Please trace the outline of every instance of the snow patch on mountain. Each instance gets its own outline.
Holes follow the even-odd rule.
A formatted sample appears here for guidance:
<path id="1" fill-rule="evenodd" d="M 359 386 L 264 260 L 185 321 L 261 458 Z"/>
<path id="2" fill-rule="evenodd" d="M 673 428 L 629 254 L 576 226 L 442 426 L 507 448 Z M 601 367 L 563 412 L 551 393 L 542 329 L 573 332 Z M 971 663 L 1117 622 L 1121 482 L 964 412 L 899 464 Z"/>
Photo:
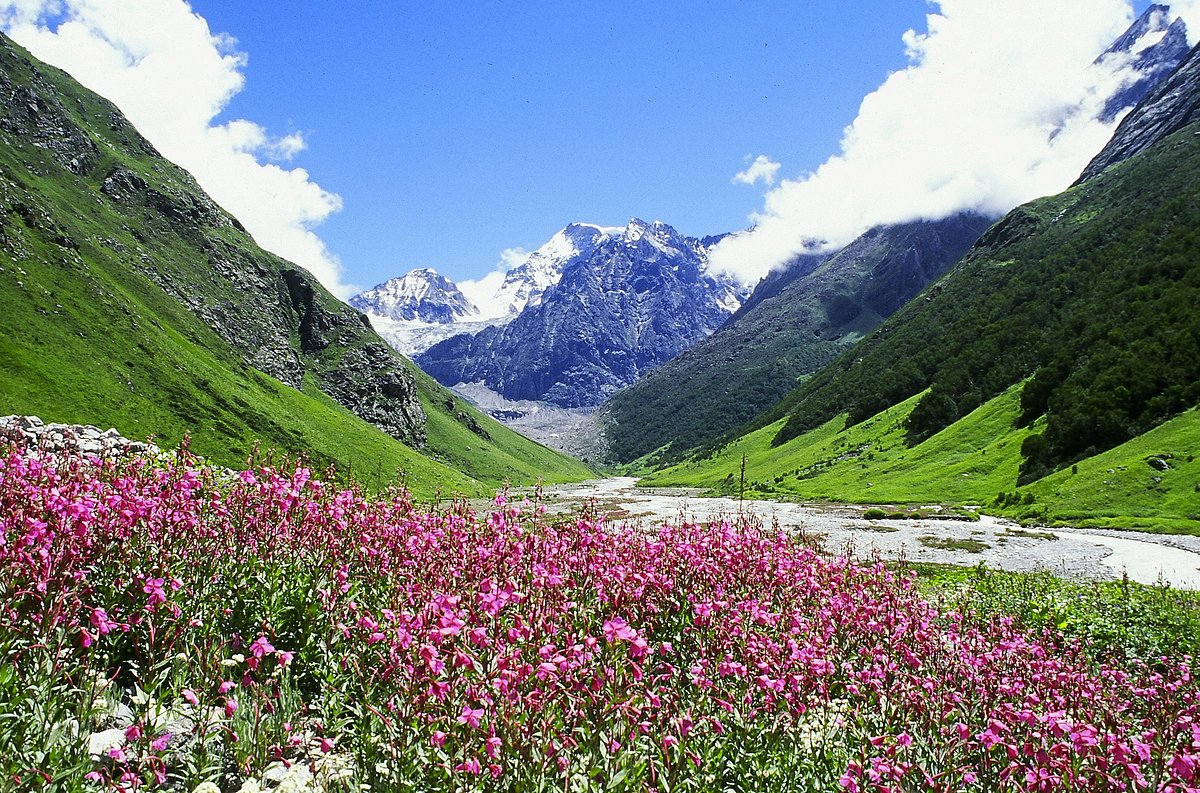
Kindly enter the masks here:
<path id="1" fill-rule="evenodd" d="M 689 239 L 659 220 L 649 223 L 633 217 L 623 228 L 578 222 L 567 225 L 536 250 L 522 256 L 509 257 L 508 268 L 476 280 L 455 284 L 430 268 L 420 268 L 354 296 L 349 303 L 368 315 L 374 328 L 398 351 L 410 356 L 419 353 L 444 340 L 461 333 L 475 334 L 487 327 L 507 325 L 527 308 L 539 306 L 546 291 L 560 282 L 565 269 L 592 256 L 602 246 L 616 241 L 639 251 L 636 255 L 647 260 L 694 255 L 707 263 L 707 251 L 720 237 L 706 238 L 704 243 Z M 749 292 L 749 287 L 728 276 L 713 274 L 715 300 L 721 308 L 732 315 Z"/>

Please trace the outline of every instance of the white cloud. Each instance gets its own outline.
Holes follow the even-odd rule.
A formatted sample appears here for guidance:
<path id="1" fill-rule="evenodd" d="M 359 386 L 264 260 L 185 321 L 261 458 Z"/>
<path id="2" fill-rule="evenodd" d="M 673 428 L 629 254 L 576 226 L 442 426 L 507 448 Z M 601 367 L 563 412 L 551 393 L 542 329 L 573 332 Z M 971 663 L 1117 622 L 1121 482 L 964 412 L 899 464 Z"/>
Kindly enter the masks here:
<path id="1" fill-rule="evenodd" d="M 927 33 L 908 32 L 904 37 L 910 63 L 864 99 L 853 123 L 844 131 L 840 154 L 830 157 L 813 173 L 784 181 L 766 193 L 763 208 L 752 216 L 756 229 L 727 239 L 711 253 L 712 266 L 752 282 L 807 247 L 839 247 L 876 224 L 939 217 L 970 209 L 998 215 L 1025 201 L 1065 189 L 1112 134 L 1113 127 L 1095 119 L 1110 91 L 1119 84 L 1128 59 L 1109 59 L 1097 67 L 1091 63 L 1133 20 L 1129 0 L 1004 0 L 935 0 L 938 11 L 927 16 Z M 1186 22 L 1196 15 L 1200 0 L 1191 0 L 1183 7 Z"/>
<path id="2" fill-rule="evenodd" d="M 732 182 L 753 185 L 760 181 L 769 187 L 775 183 L 777 173 L 781 167 L 780 163 L 772 161 L 767 156 L 759 154 L 746 169 L 734 175 Z M 751 158 L 747 155 L 747 162 Z"/>
<path id="3" fill-rule="evenodd" d="M 341 207 L 341 198 L 314 183 L 305 169 L 279 167 L 305 147 L 299 132 L 275 138 L 255 122 L 240 119 L 218 124 L 214 120 L 243 86 L 246 55 L 237 51 L 235 40 L 210 31 L 207 23 L 182 0 L 0 0 L 0 21 L 6 32 L 40 59 L 65 69 L 83 84 L 114 102 L 164 156 L 188 170 L 214 199 L 242 221 L 260 245 L 310 270 L 329 289 L 343 298 L 356 289 L 342 281 L 341 265 L 312 229 Z"/>
<path id="4" fill-rule="evenodd" d="M 497 295 L 504 282 L 506 270 L 499 269 L 491 272 L 478 279 L 467 280 L 457 283 L 458 288 L 480 311 L 480 319 L 494 319 L 506 316 L 508 306 L 500 305 L 497 300 Z"/>
<path id="5" fill-rule="evenodd" d="M 480 311 L 480 319 L 485 320 L 499 319 L 509 315 L 510 303 L 500 294 L 507 272 L 527 262 L 532 253 L 520 246 L 507 248 L 501 251 L 499 259 L 493 270 L 480 278 L 463 281 L 457 284 L 460 290 Z"/>
<path id="6" fill-rule="evenodd" d="M 512 247 L 501 250 L 500 259 L 498 266 L 501 273 L 506 272 L 525 263 L 529 258 L 532 252 L 527 250 L 522 247 Z"/>
<path id="7" fill-rule="evenodd" d="M 1169 5 L 1172 14 L 1183 18 L 1188 27 L 1188 34 L 1190 42 L 1194 45 L 1200 30 L 1200 0 L 1183 0 L 1179 2 L 1170 1 Z"/>

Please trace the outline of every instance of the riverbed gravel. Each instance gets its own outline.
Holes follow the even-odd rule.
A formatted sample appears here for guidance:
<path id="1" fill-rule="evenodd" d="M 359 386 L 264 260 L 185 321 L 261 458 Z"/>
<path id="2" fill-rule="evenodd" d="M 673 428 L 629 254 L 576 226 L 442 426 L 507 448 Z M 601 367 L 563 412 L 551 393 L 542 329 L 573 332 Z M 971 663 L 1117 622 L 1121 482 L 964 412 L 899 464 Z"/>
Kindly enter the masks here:
<path id="1" fill-rule="evenodd" d="M 646 526 L 682 518 L 699 521 L 751 518 L 794 531 L 802 531 L 829 552 L 858 558 L 969 565 L 984 564 L 989 567 L 1014 571 L 1048 570 L 1062 576 L 1081 580 L 1110 580 L 1127 574 L 1131 580 L 1149 584 L 1165 583 L 1180 589 L 1200 589 L 1200 538 L 1129 531 L 1024 527 L 1004 519 L 983 514 L 977 522 L 961 518 L 931 519 L 866 519 L 861 506 L 812 504 L 702 497 L 699 492 L 685 489 L 638 488 L 635 477 L 616 477 L 588 482 L 547 487 L 542 491 L 548 511 L 568 514 L 587 505 L 617 522 Z"/>

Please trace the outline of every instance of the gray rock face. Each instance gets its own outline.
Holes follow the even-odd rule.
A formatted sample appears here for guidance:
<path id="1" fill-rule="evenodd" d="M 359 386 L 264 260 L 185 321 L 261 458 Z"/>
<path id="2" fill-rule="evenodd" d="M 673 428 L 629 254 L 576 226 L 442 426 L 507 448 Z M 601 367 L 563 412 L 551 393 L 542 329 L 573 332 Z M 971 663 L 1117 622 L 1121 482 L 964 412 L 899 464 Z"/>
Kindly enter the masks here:
<path id="1" fill-rule="evenodd" d="M 1110 141 L 1085 169 L 1076 184 L 1084 182 L 1110 167 L 1131 157 L 1186 126 L 1200 120 L 1200 45 L 1190 51 L 1178 68 L 1155 86 L 1121 122 Z"/>
<path id="2" fill-rule="evenodd" d="M 989 219 L 968 212 L 937 221 L 917 221 L 873 228 L 841 250 L 827 255 L 803 255 L 763 279 L 736 314 L 720 330 L 608 400 L 600 410 L 612 459 L 625 463 L 665 446 L 674 455 L 717 438 L 759 415 L 794 388 L 799 378 L 817 371 L 952 267 L 988 226 Z"/>
<path id="3" fill-rule="evenodd" d="M 558 283 L 547 289 L 537 305 L 530 305 L 507 326 L 487 328 L 475 335 L 460 335 L 435 345 L 415 359 L 425 370 L 446 385 L 481 382 L 508 399 L 545 401 L 564 407 L 595 406 L 616 391 L 718 329 L 732 311 L 723 301 L 731 285 L 705 273 L 706 251 L 698 240 L 687 238 L 660 221 L 650 224 L 634 219 L 623 232 L 601 243 L 590 255 L 569 265 Z"/>
<path id="4" fill-rule="evenodd" d="M 399 321 L 418 321 L 428 323 L 448 324 L 477 313 L 477 309 L 463 294 L 454 283 L 430 268 L 422 268 L 411 271 L 404 276 L 391 279 L 351 298 L 349 304 L 362 312 Z"/>

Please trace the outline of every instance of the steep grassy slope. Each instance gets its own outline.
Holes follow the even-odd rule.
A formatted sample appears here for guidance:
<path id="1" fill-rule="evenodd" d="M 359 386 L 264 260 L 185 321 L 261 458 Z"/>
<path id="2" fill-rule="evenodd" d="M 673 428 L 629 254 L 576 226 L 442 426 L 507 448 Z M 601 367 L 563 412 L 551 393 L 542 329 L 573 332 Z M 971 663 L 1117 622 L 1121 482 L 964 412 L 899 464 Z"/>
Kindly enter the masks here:
<path id="1" fill-rule="evenodd" d="M 735 494 L 740 485 L 741 458 L 745 454 L 747 493 L 868 503 L 978 503 L 991 500 L 1015 482 L 1021 441 L 1028 430 L 1016 430 L 1012 423 L 1020 409 L 1015 388 L 974 412 L 971 416 L 914 447 L 905 442 L 905 422 L 920 397 L 913 397 L 861 423 L 847 427 L 842 415 L 778 447 L 771 442 L 782 421 L 743 436 L 710 458 L 689 461 L 644 478 L 645 484 L 711 487 Z"/>
<path id="2" fill-rule="evenodd" d="M 874 228 L 823 261 L 804 256 L 792 266 L 795 271 L 774 274 L 762 282 L 744 307 L 714 334 L 611 397 L 604 406 L 607 439 L 613 459 L 625 463 L 665 446 L 660 458 L 670 461 L 748 422 L 795 388 L 797 381 L 819 369 L 869 332 L 954 264 L 990 224 L 989 220 L 969 212 L 939 221 L 921 221 Z"/>
<path id="3" fill-rule="evenodd" d="M 1024 520 L 1064 525 L 1103 526 L 1200 533 L 1200 459 L 1200 413 L 1192 409 L 1144 435 L 1020 489 L 1016 487 L 1021 444 L 1041 427 L 1015 427 L 1020 411 L 1020 388 L 1017 384 L 952 425 L 911 447 L 906 441 L 906 421 L 922 395 L 915 396 L 858 424 L 846 426 L 844 414 L 779 446 L 771 443 L 783 420 L 741 437 L 710 458 L 692 460 L 642 478 L 644 485 L 701 487 L 733 496 L 739 492 L 743 454 L 747 496 L 781 499 L 809 499 L 892 505 L 969 504 Z"/>
<path id="4" fill-rule="evenodd" d="M 1030 481 L 1131 439 L 1196 404 L 1200 396 L 1200 305 L 1200 140 L 1190 126 L 1138 156 L 1065 193 L 1020 207 L 991 229 L 955 269 L 927 293 L 927 299 L 908 305 L 863 343 L 818 374 L 755 423 L 759 428 L 788 418 L 773 440 L 780 444 L 845 413 L 853 424 L 924 391 L 906 422 L 909 443 L 927 439 L 1013 385 L 1033 376 L 1022 390 L 1019 423 L 1028 424 L 1044 416 L 1044 429 L 1024 442 L 1022 480 Z"/>
<path id="5" fill-rule="evenodd" d="M 329 296 L 306 272 L 258 248 L 239 225 L 201 192 L 189 175 L 158 156 L 111 105 L 0 37 L 0 91 L 5 97 L 0 134 L 0 413 L 35 413 L 48 420 L 112 425 L 133 438 L 152 434 L 170 445 L 190 431 L 195 451 L 228 465 L 246 459 L 256 441 L 360 473 L 369 484 L 404 479 L 420 494 L 484 491 L 509 479 L 519 481 L 577 479 L 589 474 L 585 467 L 517 435 L 463 403 L 390 351 L 358 314 Z"/>

